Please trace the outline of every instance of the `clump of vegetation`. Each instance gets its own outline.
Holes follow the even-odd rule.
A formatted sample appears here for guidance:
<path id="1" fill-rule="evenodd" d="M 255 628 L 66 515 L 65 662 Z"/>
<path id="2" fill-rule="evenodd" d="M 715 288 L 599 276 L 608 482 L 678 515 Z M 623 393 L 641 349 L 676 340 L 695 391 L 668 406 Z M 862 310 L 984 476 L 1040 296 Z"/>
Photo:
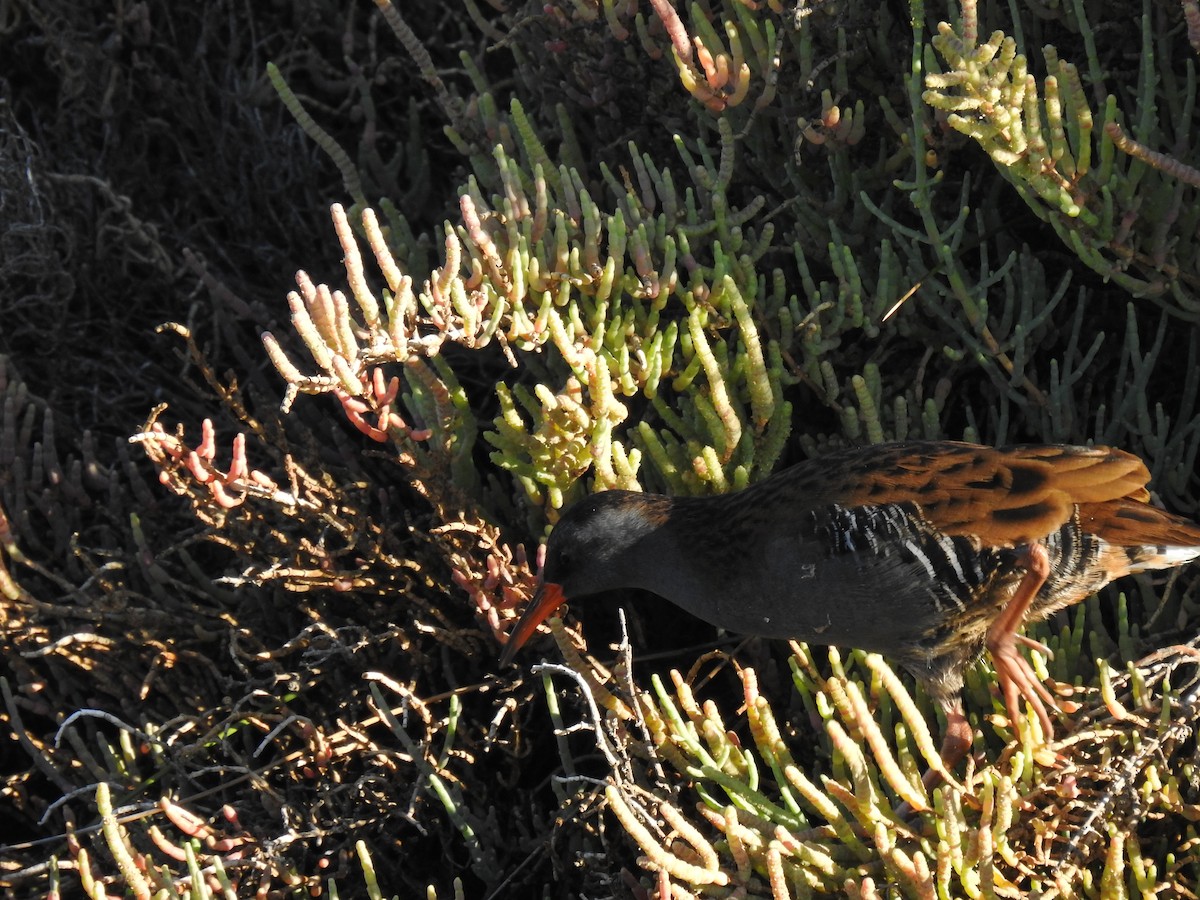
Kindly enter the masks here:
<path id="1" fill-rule="evenodd" d="M 1056 655 L 1034 663 L 1078 707 L 1068 733 L 1045 749 L 1037 721 L 1007 722 L 984 666 L 970 672 L 968 708 L 984 755 L 930 793 L 918 773 L 937 761 L 935 715 L 924 697 L 875 655 L 753 643 L 714 650 L 711 629 L 657 628 L 652 605 L 631 606 L 633 639 L 596 640 L 611 606 L 553 628 L 559 662 L 499 673 L 494 660 L 516 613 L 534 590 L 538 542 L 571 500 L 612 486 L 691 494 L 737 490 L 793 459 L 849 443 L 917 437 L 1114 443 L 1145 456 L 1166 504 L 1195 516 L 1200 429 L 1193 151 L 1186 139 L 1195 93 L 1191 8 L 1144 10 L 1134 55 L 1117 4 L 1023 13 L 967 1 L 945 14 L 846 4 L 576 2 L 489 9 L 377 1 L 377 12 L 329 10 L 315 23 L 263 18 L 264 44 L 225 44 L 221 115 L 185 94 L 195 73 L 167 68 L 163 22 L 177 47 L 225 27 L 216 13 L 146 3 L 108 23 L 132 62 L 87 56 L 119 85 L 146 66 L 199 137 L 143 147 L 144 164 L 179 159 L 200 138 L 226 148 L 230 173 L 206 167 L 195 193 L 217 213 L 166 236 L 109 187 L 106 197 L 128 284 L 149 269 L 178 297 L 176 259 L 207 289 L 186 314 L 147 302 L 132 308 L 165 324 L 149 352 L 130 340 L 97 354 L 121 400 L 120 413 L 90 414 L 81 378 L 57 388 L 46 365 L 11 339 L 5 348 L 0 483 L 5 715 L 17 757 L 3 788 L 22 826 L 0 875 L 11 889 L 216 893 L 427 890 L 431 896 L 631 891 L 635 896 L 925 896 L 1187 892 L 1195 887 L 1197 645 L 1185 626 L 1197 610 L 1194 572 L 1091 599 L 1040 633 Z M 46 107 L 15 103 L 3 178 L 22 188 L 30 264 L 4 266 L 13 296 L 60 295 L 68 316 L 18 304 L 17 333 L 58 339 L 81 364 L 96 325 L 68 286 L 32 276 L 56 251 L 46 190 L 82 182 L 38 166 L 29 125 Z M 5 39 L 29 55 L 36 35 L 52 35 L 54 72 L 94 49 L 75 18 L 18 5 L 25 16 Z M 257 268 L 256 228 L 307 234 L 309 244 L 261 246 L 264 260 L 306 259 L 285 304 Z M 331 166 L 324 180 L 295 166 L 314 145 Z M 328 241 L 317 210 L 341 192 Z M 138 194 L 163 224 L 170 204 Z M 254 125 L 247 140 L 227 124 L 237 114 Z M 293 200 L 280 186 L 295 179 L 311 192 Z"/>

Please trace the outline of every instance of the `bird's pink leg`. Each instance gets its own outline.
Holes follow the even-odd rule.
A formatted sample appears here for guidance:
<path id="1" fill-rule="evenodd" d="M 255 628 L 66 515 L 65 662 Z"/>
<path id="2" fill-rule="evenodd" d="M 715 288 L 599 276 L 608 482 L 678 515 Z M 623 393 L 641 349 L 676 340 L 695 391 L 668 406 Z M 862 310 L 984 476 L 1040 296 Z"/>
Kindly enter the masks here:
<path id="1" fill-rule="evenodd" d="M 946 724 L 941 751 L 941 758 L 947 769 L 951 769 L 966 755 L 972 744 L 972 732 L 963 710 L 961 699 L 956 697 L 953 702 L 945 704 Z"/>
<path id="2" fill-rule="evenodd" d="M 964 713 L 961 697 L 955 697 L 942 703 L 946 719 L 946 725 L 940 754 L 942 763 L 946 771 L 951 771 L 972 747 L 972 731 Z M 936 768 L 929 768 L 921 779 L 927 791 L 931 791 L 943 781 L 941 774 Z"/>
<path id="3" fill-rule="evenodd" d="M 988 630 L 986 641 L 1004 698 L 1008 715 L 1014 729 L 1021 715 L 1020 698 L 1024 697 L 1040 720 L 1046 740 L 1050 740 L 1053 733 L 1052 723 L 1045 704 L 1057 709 L 1054 699 L 1037 677 L 1030 665 L 1017 651 L 1017 641 L 1027 645 L 1037 643 L 1020 639 L 1016 630 L 1023 624 L 1025 616 L 1049 574 L 1049 557 L 1043 545 L 1035 542 L 1027 548 L 1023 562 L 1026 570 L 1011 599 Z"/>

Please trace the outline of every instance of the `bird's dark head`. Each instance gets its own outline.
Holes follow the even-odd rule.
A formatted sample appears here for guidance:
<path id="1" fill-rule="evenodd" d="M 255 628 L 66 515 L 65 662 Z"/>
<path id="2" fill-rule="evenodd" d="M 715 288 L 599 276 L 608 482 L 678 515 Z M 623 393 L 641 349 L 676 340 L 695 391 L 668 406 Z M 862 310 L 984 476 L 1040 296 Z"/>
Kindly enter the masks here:
<path id="1" fill-rule="evenodd" d="M 542 578 L 544 582 L 559 585 L 565 600 L 627 586 L 637 577 L 630 569 L 636 564 L 632 552 L 646 536 L 656 531 L 669 518 L 669 500 L 658 495 L 613 490 L 592 495 L 569 508 L 554 528 L 548 540 Z"/>
<path id="2" fill-rule="evenodd" d="M 671 501 L 664 496 L 614 490 L 596 494 L 581 500 L 566 511 L 552 531 L 547 543 L 545 561 L 535 596 L 505 645 L 500 665 L 506 665 L 546 618 L 566 600 L 638 584 L 639 567 L 645 565 L 638 550 L 645 538 L 658 530 L 669 518 Z"/>

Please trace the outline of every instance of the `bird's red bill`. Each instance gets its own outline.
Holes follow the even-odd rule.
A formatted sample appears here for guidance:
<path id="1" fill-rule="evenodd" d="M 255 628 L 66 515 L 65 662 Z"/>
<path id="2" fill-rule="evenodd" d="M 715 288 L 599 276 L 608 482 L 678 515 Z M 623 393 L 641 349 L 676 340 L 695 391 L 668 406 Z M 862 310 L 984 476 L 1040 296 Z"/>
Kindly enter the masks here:
<path id="1" fill-rule="evenodd" d="M 540 624 L 566 600 L 558 583 L 542 583 L 538 588 L 530 604 L 511 633 L 501 655 L 500 662 L 501 667 L 507 666 L 520 648 L 531 638 Z"/>

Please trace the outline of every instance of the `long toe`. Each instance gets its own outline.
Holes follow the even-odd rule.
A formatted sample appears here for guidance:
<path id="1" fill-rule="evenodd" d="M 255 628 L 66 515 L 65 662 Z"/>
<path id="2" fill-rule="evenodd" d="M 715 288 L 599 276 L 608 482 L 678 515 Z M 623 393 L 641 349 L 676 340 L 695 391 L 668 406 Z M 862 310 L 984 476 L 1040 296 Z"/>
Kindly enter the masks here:
<path id="1" fill-rule="evenodd" d="M 1046 644 L 1019 633 L 1014 636 L 1014 640 L 1018 643 L 1030 649 L 1038 652 L 1051 661 L 1055 658 L 1053 652 Z"/>
<path id="2" fill-rule="evenodd" d="M 1023 697 L 1037 716 L 1042 726 L 1045 742 L 1053 738 L 1053 724 L 1046 706 L 1059 710 L 1053 697 L 1037 677 L 1031 666 L 1018 652 L 1014 642 L 1003 642 L 992 649 L 993 662 L 1004 700 L 1008 716 L 1015 730 L 1019 720 L 1023 715 L 1019 700 Z"/>

